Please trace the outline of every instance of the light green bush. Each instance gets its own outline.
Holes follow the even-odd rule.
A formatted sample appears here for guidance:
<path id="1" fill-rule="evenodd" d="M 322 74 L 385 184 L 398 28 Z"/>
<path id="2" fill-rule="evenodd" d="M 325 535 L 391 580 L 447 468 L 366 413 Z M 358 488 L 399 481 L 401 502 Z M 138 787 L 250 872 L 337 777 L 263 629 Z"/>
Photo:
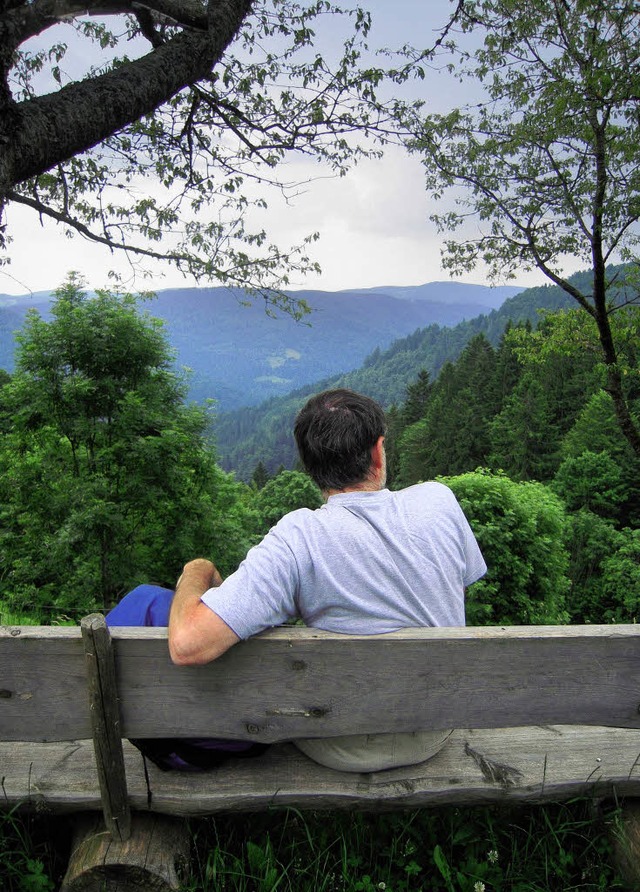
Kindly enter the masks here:
<path id="1" fill-rule="evenodd" d="M 467 593 L 467 622 L 471 625 L 516 624 L 562 624 L 568 621 L 565 599 L 570 583 L 567 575 L 568 555 L 564 545 L 567 520 L 562 502 L 546 485 L 533 482 L 515 482 L 504 475 L 483 470 L 443 479 L 455 493 L 473 529 L 488 566 L 487 575 L 470 587 Z"/>

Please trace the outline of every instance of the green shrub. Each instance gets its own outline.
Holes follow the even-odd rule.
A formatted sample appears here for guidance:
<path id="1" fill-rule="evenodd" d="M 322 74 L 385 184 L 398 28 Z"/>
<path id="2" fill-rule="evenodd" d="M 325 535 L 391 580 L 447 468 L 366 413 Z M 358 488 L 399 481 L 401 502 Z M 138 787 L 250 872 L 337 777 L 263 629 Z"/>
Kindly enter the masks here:
<path id="1" fill-rule="evenodd" d="M 640 530 L 625 529 L 620 532 L 619 546 L 616 552 L 607 557 L 603 563 L 602 599 L 604 606 L 604 616 L 601 621 L 620 623 L 637 623 L 640 619 Z"/>
<path id="2" fill-rule="evenodd" d="M 265 533 L 288 512 L 304 507 L 312 509 L 320 507 L 323 503 L 322 495 L 319 489 L 309 476 L 299 471 L 288 471 L 284 470 L 267 482 L 255 495 L 254 505 L 262 520 L 262 532 Z"/>
<path id="3" fill-rule="evenodd" d="M 546 485 L 533 482 L 515 482 L 502 474 L 479 470 L 443 480 L 455 493 L 473 529 L 488 566 L 487 575 L 470 587 L 467 593 L 467 620 L 470 625 L 511 624 L 562 624 L 568 621 L 565 599 L 570 583 L 567 575 L 568 555 L 564 545 L 567 520 L 562 503 Z"/>

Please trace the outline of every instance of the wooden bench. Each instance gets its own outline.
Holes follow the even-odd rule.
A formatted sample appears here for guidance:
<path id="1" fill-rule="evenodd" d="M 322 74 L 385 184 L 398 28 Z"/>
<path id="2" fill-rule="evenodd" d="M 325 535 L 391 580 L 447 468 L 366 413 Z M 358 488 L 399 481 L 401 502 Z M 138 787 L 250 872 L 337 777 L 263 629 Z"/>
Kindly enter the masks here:
<path id="1" fill-rule="evenodd" d="M 412 629 L 373 637 L 345 636 L 297 627 L 277 628 L 236 646 L 218 660 L 204 667 L 175 668 L 168 657 L 165 629 L 107 629 L 102 616 L 91 615 L 79 627 L 0 627 L 0 807 L 83 814 L 63 890 L 98 889 L 105 876 L 130 871 L 144 888 L 177 889 L 176 858 L 184 855 L 184 838 L 176 829 L 176 818 L 286 806 L 317 809 L 382 809 L 504 802 L 542 802 L 577 797 L 640 797 L 640 625 Z M 294 738 L 411 730 L 456 728 L 438 755 L 419 765 L 366 774 L 338 772 L 315 764 L 286 741 Z M 211 773 L 161 772 L 125 739 L 180 736 L 233 738 L 275 744 L 261 758 L 230 761 Z M 145 841 L 143 857 L 136 841 L 141 834 Z"/>

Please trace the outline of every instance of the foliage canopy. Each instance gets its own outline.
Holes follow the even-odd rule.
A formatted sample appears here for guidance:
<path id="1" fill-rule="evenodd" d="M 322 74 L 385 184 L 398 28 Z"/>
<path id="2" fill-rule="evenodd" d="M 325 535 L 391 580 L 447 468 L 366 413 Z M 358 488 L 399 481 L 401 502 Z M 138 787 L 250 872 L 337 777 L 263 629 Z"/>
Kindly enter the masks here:
<path id="1" fill-rule="evenodd" d="M 100 0 L 50 2 L 46 0 L 4 0 L 0 7 L 0 209 L 13 202 L 113 250 L 125 250 L 131 261 L 165 260 L 190 276 L 260 289 L 286 285 L 290 270 L 306 271 L 317 267 L 305 253 L 312 236 L 288 250 L 268 243 L 265 231 L 247 218 L 252 207 L 264 208 L 267 184 L 291 198 L 300 188 L 277 170 L 288 153 L 297 152 L 324 163 L 329 171 L 343 173 L 349 164 L 368 152 L 352 134 L 385 139 L 396 129 L 385 103 L 375 102 L 376 90 L 387 74 L 366 60 L 370 16 L 360 8 L 344 10 L 327 0 L 149 0 L 131 5 Z M 342 27 L 341 49 L 321 55 L 321 31 L 329 29 L 334 39 Z M 0 230 L 5 263 L 9 233 Z M 398 70 L 389 77 L 405 78 Z"/>
<path id="2" fill-rule="evenodd" d="M 595 322 L 600 350 L 607 373 L 606 388 L 614 402 L 618 423 L 636 454 L 640 455 L 640 427 L 630 408 L 611 319 L 626 304 L 639 301 L 637 256 L 640 210 L 640 190 L 638 93 L 640 89 L 640 10 L 635 0 L 573 0 L 566 2 L 535 0 L 524 5 L 509 0 L 470 0 L 461 13 L 462 28 L 482 37 L 480 49 L 458 58 L 460 77 L 482 87 L 479 103 L 441 115 L 407 114 L 407 125 L 414 128 L 409 148 L 423 156 L 428 188 L 436 198 L 454 188 L 457 205 L 433 216 L 443 232 L 460 231 L 461 235 L 446 242 L 445 264 L 457 273 L 470 270 L 481 260 L 497 275 L 513 275 L 523 267 L 537 268 L 574 298 Z M 588 264 L 591 274 L 586 287 L 581 289 L 562 272 L 567 262 Z M 616 258 L 631 262 L 628 266 L 607 271 Z"/>
<path id="3" fill-rule="evenodd" d="M 568 621 L 565 599 L 569 587 L 567 554 L 564 547 L 566 517 L 562 503 L 546 486 L 534 482 L 518 483 L 503 475 L 476 471 L 443 480 L 453 490 L 470 523 L 489 568 L 487 575 L 470 587 L 467 593 L 467 621 L 469 625 L 514 624 L 562 624 Z"/>
<path id="4" fill-rule="evenodd" d="M 307 474 L 294 470 L 283 470 L 267 482 L 256 494 L 254 501 L 262 522 L 262 533 L 266 534 L 271 527 L 277 523 L 279 519 L 289 512 L 302 508 L 316 509 L 322 505 L 323 499 L 320 490 Z"/>
<path id="5" fill-rule="evenodd" d="M 185 386 L 171 368 L 172 357 L 159 322 L 138 312 L 135 297 L 101 292 L 90 298 L 73 279 L 58 291 L 51 322 L 45 321 L 33 310 L 21 334 L 15 374 L 1 391 L 2 409 L 12 416 L 12 424 L 0 440 L 0 550 L 3 572 L 0 600 L 13 610 L 52 608 L 55 614 L 110 605 L 137 583 L 152 580 L 172 586 L 187 556 L 219 553 L 221 570 L 228 573 L 245 554 L 252 528 L 252 518 L 246 514 L 235 482 L 216 467 L 206 434 L 209 421 L 206 409 L 184 405 Z"/>

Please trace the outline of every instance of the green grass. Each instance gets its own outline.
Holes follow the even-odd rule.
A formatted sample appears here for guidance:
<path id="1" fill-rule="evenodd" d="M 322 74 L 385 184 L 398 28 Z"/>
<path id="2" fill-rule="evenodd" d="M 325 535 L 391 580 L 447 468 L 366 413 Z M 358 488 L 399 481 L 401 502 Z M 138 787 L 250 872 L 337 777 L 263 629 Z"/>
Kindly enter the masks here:
<path id="1" fill-rule="evenodd" d="M 450 808 L 378 815 L 334 813 L 301 814 L 296 811 L 207 820 L 198 825 L 194 841 L 193 875 L 186 888 L 191 892 L 350 892 L 421 892 L 428 889 L 449 892 L 559 892 L 624 889 L 612 865 L 609 831 L 615 823 L 615 811 L 605 816 L 595 815 L 590 803 L 582 801 L 541 808 Z"/>
<path id="2" fill-rule="evenodd" d="M 12 626 L 17 625 L 26 625 L 37 626 L 41 625 L 58 626 L 77 625 L 79 621 L 70 617 L 63 612 L 59 611 L 52 615 L 46 616 L 39 614 L 26 615 L 23 613 L 17 613 L 10 610 L 0 602 L 0 625 Z"/>
<path id="3" fill-rule="evenodd" d="M 5 892 L 52 892 L 59 887 L 57 880 L 61 878 L 65 868 L 64 862 L 67 852 L 66 841 L 64 835 L 65 826 L 59 819 L 55 821 L 22 814 L 13 811 L 8 813 L 0 813 L 0 891 Z"/>
<path id="4" fill-rule="evenodd" d="M 294 809 L 238 816 L 220 816 L 193 822 L 192 872 L 184 887 L 185 892 L 425 892 L 432 889 L 447 892 L 612 892 L 626 888 L 612 866 L 611 837 L 618 816 L 615 809 L 600 813 L 586 800 L 543 807 L 499 807 L 449 808 L 380 814 L 344 813 L 301 813 Z M 71 822 L 12 814 L 0 816 L 0 872 L 2 892 L 55 892 L 65 870 Z"/>
<path id="5" fill-rule="evenodd" d="M 0 603 L 0 625 L 12 626 L 13 625 L 41 625 L 39 617 L 34 618 L 25 616 L 24 614 L 12 612 Z"/>

